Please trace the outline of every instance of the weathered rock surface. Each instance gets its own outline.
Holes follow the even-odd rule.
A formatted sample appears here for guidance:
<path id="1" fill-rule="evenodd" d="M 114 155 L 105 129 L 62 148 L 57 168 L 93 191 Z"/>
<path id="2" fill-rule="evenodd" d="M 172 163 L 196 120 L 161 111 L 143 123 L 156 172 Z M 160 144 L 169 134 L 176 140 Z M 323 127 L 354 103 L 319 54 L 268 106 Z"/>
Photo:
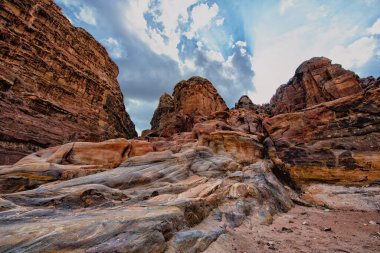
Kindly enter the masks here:
<path id="1" fill-rule="evenodd" d="M 355 73 L 344 69 L 339 64 L 331 64 L 331 60 L 324 57 L 315 57 L 301 64 L 297 69 L 293 78 L 290 79 L 288 83 L 281 86 L 277 89 L 276 93 L 272 98 L 270 103 L 273 107 L 272 112 L 275 114 L 293 112 L 325 102 L 359 93 L 363 91 L 359 78 Z"/>
<path id="2" fill-rule="evenodd" d="M 242 108 L 254 111 L 258 114 L 261 113 L 267 114 L 269 116 L 273 115 L 272 114 L 272 105 L 268 104 L 257 105 L 253 103 L 251 99 L 246 95 L 243 95 L 235 105 L 235 109 L 242 109 Z"/>
<path id="3" fill-rule="evenodd" d="M 271 172 L 272 162 L 261 160 L 250 166 L 239 165 L 234 159 L 227 156 L 215 154 L 208 148 L 200 146 L 175 154 L 170 151 L 148 153 L 142 156 L 136 156 L 128 159 L 114 169 L 65 181 L 47 183 L 33 190 L 1 195 L 0 204 L 2 211 L 0 211 L 0 251 L 11 252 L 23 252 L 62 251 L 73 250 L 77 252 L 162 252 L 202 252 L 223 233 L 227 233 L 228 227 L 233 228 L 240 225 L 252 215 L 265 211 L 269 215 L 288 210 L 293 205 L 286 189 L 281 184 Z M 241 183 L 227 176 L 228 171 L 243 171 L 245 175 Z M 205 221 L 215 222 L 205 231 L 187 229 Z M 219 206 L 223 221 L 217 223 L 212 216 L 212 210 Z M 77 158 L 87 157 L 81 155 L 82 150 L 77 150 Z"/>
<path id="4" fill-rule="evenodd" d="M 33 0 L 29 1 L 15 0 L 0 1 L 1 56 L 0 72 L 0 164 L 11 164 L 26 155 L 40 149 L 72 141 L 98 141 L 120 137 L 131 138 L 137 136 L 133 124 L 125 110 L 122 94 L 117 81 L 118 69 L 114 62 L 110 59 L 105 49 L 89 34 L 84 29 L 73 27 L 60 11 L 59 7 L 50 0 Z"/>
<path id="5" fill-rule="evenodd" d="M 152 129 L 147 134 L 151 136 L 160 136 L 167 137 L 179 132 L 191 132 L 194 124 L 198 123 L 214 113 L 228 111 L 228 108 L 225 103 L 212 84 L 206 79 L 199 77 L 193 77 L 188 80 L 179 82 L 175 87 L 172 96 L 165 94 L 161 96 L 160 101 L 151 121 Z"/>
<path id="6" fill-rule="evenodd" d="M 116 139 L 106 141 L 99 143 L 75 142 L 39 151 L 24 158 L 12 166 L 4 166 L 0 167 L 0 192 L 7 193 L 31 189 L 35 188 L 42 184 L 58 180 L 68 180 L 74 178 L 96 173 L 117 167 L 125 160 L 130 157 L 143 155 L 154 150 L 151 143 L 137 140 Z"/>
<path id="7" fill-rule="evenodd" d="M 228 111 L 223 101 L 216 107 L 220 97 L 205 79 L 193 78 L 176 87 L 173 98 L 175 109 L 171 109 L 172 99 L 167 94 L 161 98 L 159 108 L 154 115 L 159 119 L 159 132 L 169 133 L 174 129 L 172 124 L 162 124 L 164 117 L 178 111 L 179 115 L 195 119 L 190 124 L 167 137 L 160 137 L 150 133 L 142 140 L 115 139 L 99 143 L 75 142 L 39 151 L 26 157 L 12 166 L 0 166 L 0 251 L 18 252 L 65 251 L 90 252 L 202 252 L 222 235 L 257 217 L 260 224 L 271 224 L 274 214 L 288 211 L 293 205 L 294 192 L 282 184 L 273 173 L 275 169 L 273 162 L 266 158 L 264 143 L 263 115 L 246 109 L 236 109 Z M 191 91 L 192 84 L 197 87 L 198 95 Z M 190 103 L 205 104 L 198 108 Z M 176 117 L 174 121 L 181 126 L 182 122 Z M 216 211 L 219 219 L 213 218 Z M 185 99 L 188 94 L 193 99 Z"/>
<path id="8" fill-rule="evenodd" d="M 380 78 L 379 76 L 376 80 L 373 76 L 368 76 L 370 77 L 362 78 L 360 80 L 360 84 L 363 90 L 367 91 L 368 90 L 374 88 L 380 88 Z"/>
<path id="9" fill-rule="evenodd" d="M 284 162 L 294 179 L 305 182 L 316 181 L 333 182 L 341 184 L 355 184 L 364 185 L 369 184 L 380 177 L 380 89 L 371 89 L 364 93 L 360 92 L 354 95 L 319 104 L 299 112 L 281 114 L 265 120 L 265 128 L 274 144 L 277 156 Z"/>
<path id="10" fill-rule="evenodd" d="M 152 130 L 157 130 L 160 126 L 160 121 L 162 120 L 164 121 L 166 116 L 175 110 L 174 100 L 173 99 L 169 94 L 165 93 L 160 97 L 160 98 L 158 106 L 155 111 L 151 121 L 150 123 L 152 128 Z"/>
<path id="11" fill-rule="evenodd" d="M 138 140 L 114 139 L 96 143 L 78 141 L 125 136 L 134 137 L 135 133 L 122 104 L 122 97 L 116 80 L 117 68 L 108 57 L 103 48 L 81 29 L 71 27 L 56 5 L 47 0 L 25 2 L 10 0 L 1 5 L 4 57 L 1 68 L 13 69 L 1 75 L 1 102 L 5 108 L 0 115 L 0 121 L 14 120 L 0 126 L 2 145 L 23 152 L 72 140 L 76 141 L 38 151 L 25 157 L 13 165 L 0 166 L 0 252 L 225 252 L 238 251 L 233 243 L 240 242 L 246 252 L 255 252 L 254 242 L 249 241 L 258 226 L 271 226 L 275 215 L 290 210 L 296 203 L 306 206 L 326 206 L 339 210 L 351 209 L 374 213 L 378 210 L 380 167 L 380 91 L 377 80 L 371 77 L 361 79 L 325 58 L 314 58 L 302 64 L 288 84 L 280 87 L 270 104 L 256 105 L 245 95 L 230 111 L 212 84 L 204 78 L 194 77 L 176 84 L 172 96 L 164 93 L 152 118 L 151 127 Z M 16 129 L 16 120 L 25 124 L 25 130 L 14 146 Z M 278 249 L 279 243 L 270 241 L 268 250 Z M 8 106 L 10 101 L 17 102 L 20 106 L 13 108 Z M 80 130 L 78 135 L 64 138 L 67 133 L 76 133 Z M 300 196 L 292 188 L 304 191 Z M 28 46 L 33 54 L 26 54 Z M 288 246 L 284 252 L 295 249 Z"/>

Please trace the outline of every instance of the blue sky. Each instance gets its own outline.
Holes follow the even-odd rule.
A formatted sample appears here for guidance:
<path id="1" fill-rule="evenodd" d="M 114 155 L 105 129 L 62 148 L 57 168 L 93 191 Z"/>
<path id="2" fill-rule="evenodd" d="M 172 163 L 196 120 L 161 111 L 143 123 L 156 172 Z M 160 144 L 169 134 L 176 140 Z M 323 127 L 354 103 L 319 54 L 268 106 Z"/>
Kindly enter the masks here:
<path id="1" fill-rule="evenodd" d="M 371 75 L 380 76 L 380 0 L 265 0 L 126 0 L 55 0 L 73 25 L 83 27 L 105 46 L 111 57 L 118 64 L 120 73 L 118 79 L 124 95 L 126 107 L 139 132 L 150 127 L 149 123 L 161 94 L 165 92 L 171 93 L 174 86 L 178 81 L 197 75 L 208 78 L 216 87 L 231 108 L 242 94 L 248 94 L 255 104 L 269 102 L 277 87 L 289 80 L 298 66 L 304 61 L 314 56 L 325 56 L 364 77 Z"/>

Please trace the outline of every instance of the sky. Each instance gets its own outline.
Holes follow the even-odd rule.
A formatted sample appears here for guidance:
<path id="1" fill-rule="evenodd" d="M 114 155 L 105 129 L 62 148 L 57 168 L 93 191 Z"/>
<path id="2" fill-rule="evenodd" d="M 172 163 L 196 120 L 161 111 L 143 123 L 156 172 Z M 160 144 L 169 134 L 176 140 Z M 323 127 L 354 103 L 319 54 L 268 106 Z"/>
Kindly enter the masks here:
<path id="1" fill-rule="evenodd" d="M 126 108 L 136 126 L 137 131 L 150 128 L 150 121 L 160 96 L 165 92 L 171 94 L 176 83 L 196 75 L 210 79 L 230 108 L 243 95 L 248 95 L 255 104 L 268 103 L 278 87 L 289 80 L 302 62 L 316 56 L 324 56 L 348 69 L 355 71 L 360 77 L 373 76 L 380 76 L 380 0 L 196 0 L 54 0 L 74 26 L 86 28 L 106 49 L 119 68 L 118 80 L 124 95 Z"/>

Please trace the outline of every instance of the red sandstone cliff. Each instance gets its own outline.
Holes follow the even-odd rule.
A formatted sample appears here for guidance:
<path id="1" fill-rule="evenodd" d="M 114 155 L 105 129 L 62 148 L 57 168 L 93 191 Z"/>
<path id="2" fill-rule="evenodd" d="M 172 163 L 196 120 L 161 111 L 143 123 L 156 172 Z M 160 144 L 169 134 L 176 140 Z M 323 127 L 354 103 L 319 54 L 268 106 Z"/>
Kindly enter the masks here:
<path id="1" fill-rule="evenodd" d="M 331 64 L 331 60 L 324 57 L 315 57 L 302 63 L 297 69 L 293 78 L 290 79 L 288 83 L 281 86 L 277 89 L 276 93 L 271 100 L 271 104 L 273 107 L 273 113 L 277 114 L 296 111 L 324 102 L 355 94 L 363 91 L 360 85 L 359 77 L 354 73 L 344 69 L 338 64 Z"/>
<path id="2" fill-rule="evenodd" d="M 134 125 L 125 110 L 122 94 L 116 78 L 118 74 L 118 69 L 114 62 L 110 59 L 105 49 L 88 33 L 80 28 L 73 27 L 63 15 L 59 7 L 50 0 L 32 0 L 28 1 L 18 0 L 0 1 L 1 58 L 0 72 L 0 164 L 12 163 L 24 156 L 39 149 L 61 144 L 70 141 L 97 141 L 120 137 L 132 138 L 136 136 Z"/>

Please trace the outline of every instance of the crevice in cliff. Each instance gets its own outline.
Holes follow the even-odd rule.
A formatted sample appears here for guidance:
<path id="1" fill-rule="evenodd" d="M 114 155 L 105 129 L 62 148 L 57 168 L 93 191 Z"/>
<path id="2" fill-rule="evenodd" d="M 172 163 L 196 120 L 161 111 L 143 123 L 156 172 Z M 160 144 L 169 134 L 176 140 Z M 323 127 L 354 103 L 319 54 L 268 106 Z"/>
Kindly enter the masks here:
<path id="1" fill-rule="evenodd" d="M 291 177 L 290 173 L 286 170 L 285 165 L 281 159 L 277 156 L 277 151 L 273 141 L 267 131 L 264 124 L 262 122 L 261 125 L 263 132 L 264 136 L 262 144 L 263 144 L 263 152 L 264 158 L 271 160 L 273 163 L 272 171 L 275 176 L 284 184 L 290 187 L 297 192 L 300 192 L 300 187 Z"/>

